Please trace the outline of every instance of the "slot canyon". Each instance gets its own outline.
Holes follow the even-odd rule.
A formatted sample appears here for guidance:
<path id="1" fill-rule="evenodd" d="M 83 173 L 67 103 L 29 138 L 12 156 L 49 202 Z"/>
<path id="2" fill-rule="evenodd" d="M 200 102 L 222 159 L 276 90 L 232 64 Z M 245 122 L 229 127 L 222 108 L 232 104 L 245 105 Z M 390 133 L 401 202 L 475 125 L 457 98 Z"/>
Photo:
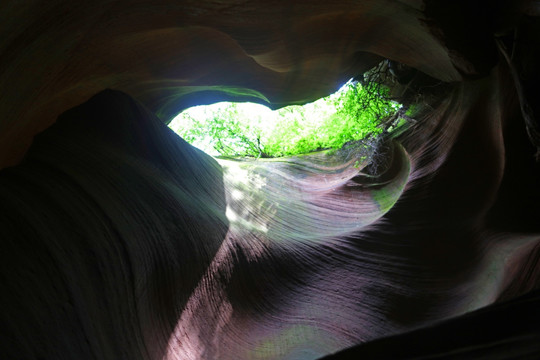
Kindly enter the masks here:
<path id="1" fill-rule="evenodd" d="M 0 254 L 1 278 L 0 359 L 498 359 L 537 359 L 540 355 L 540 100 L 534 86 L 540 79 L 540 1 L 527 0 L 290 0 L 186 0 L 0 1 Z M 318 153 L 281 159 L 240 161 L 215 159 L 187 143 L 166 126 L 184 108 L 223 101 L 256 102 L 274 109 L 318 100 L 382 62 L 392 71 L 392 94 L 415 109 L 406 130 L 379 143 L 372 163 L 359 166 L 355 152 Z"/>

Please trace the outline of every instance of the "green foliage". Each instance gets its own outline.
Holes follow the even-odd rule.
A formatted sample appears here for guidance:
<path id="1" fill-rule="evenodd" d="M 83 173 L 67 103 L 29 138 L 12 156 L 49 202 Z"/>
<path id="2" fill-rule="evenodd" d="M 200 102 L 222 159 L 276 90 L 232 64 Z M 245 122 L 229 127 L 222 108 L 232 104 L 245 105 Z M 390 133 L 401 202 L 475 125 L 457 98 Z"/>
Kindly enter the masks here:
<path id="1" fill-rule="evenodd" d="M 322 149 L 338 149 L 348 142 L 362 139 L 369 135 L 378 136 L 383 130 L 381 126 L 384 119 L 394 115 L 400 106 L 388 100 L 387 92 L 379 86 L 372 88 L 370 84 L 363 86 L 359 83 L 348 82 L 338 93 L 304 106 L 289 106 L 273 112 L 263 106 L 250 104 L 252 110 L 245 110 L 242 104 L 230 103 L 219 103 L 219 111 L 204 110 L 196 116 L 189 109 L 178 116 L 169 126 L 187 141 L 211 154 L 232 157 L 244 156 L 259 157 L 279 157 L 307 153 Z"/>
<path id="2" fill-rule="evenodd" d="M 336 114 L 328 124 L 337 136 L 331 147 L 336 148 L 351 140 L 360 140 L 370 134 L 379 135 L 383 130 L 380 126 L 383 119 L 389 117 L 399 109 L 399 105 L 395 104 L 388 100 L 389 96 L 387 90 L 375 83 L 369 83 L 363 87 L 360 83 L 347 83 L 345 88 L 333 102 L 337 110 Z"/>

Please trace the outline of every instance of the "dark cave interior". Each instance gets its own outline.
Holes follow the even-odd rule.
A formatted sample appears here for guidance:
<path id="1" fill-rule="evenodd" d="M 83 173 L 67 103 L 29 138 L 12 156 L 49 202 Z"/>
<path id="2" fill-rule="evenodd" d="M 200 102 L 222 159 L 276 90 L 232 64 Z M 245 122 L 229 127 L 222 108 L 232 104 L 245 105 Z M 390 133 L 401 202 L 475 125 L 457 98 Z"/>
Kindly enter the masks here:
<path id="1" fill-rule="evenodd" d="M 540 105 L 534 88 L 540 79 L 540 6 L 538 1 L 397 0 L 333 1 L 178 1 L 164 0 L 69 2 L 61 0 L 24 2 L 9 0 L 0 3 L 0 232 L 2 269 L 0 359 L 271 359 L 362 358 L 373 359 L 537 358 L 540 353 Z M 357 169 L 355 154 L 313 155 L 279 161 L 217 161 L 177 136 L 165 125 L 184 108 L 226 100 L 259 102 L 274 108 L 309 102 L 333 92 L 346 80 L 359 75 L 384 60 L 392 65 L 395 77 L 393 92 L 403 102 L 416 105 L 415 121 L 406 132 L 385 142 L 383 167 Z"/>

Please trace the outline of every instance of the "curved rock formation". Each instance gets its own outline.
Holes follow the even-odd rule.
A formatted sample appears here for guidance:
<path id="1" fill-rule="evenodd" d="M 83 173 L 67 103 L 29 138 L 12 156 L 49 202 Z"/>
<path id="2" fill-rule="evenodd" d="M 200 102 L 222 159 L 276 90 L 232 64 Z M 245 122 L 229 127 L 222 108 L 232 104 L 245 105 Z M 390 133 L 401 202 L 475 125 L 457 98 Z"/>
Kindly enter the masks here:
<path id="1" fill-rule="evenodd" d="M 2 294 L 0 358 L 159 359 L 241 359 L 318 358 L 364 342 L 369 343 L 336 356 L 387 356 L 389 346 L 404 347 L 404 357 L 451 356 L 477 346 L 480 355 L 494 354 L 492 344 L 508 344 L 502 356 L 533 356 L 539 349 L 538 313 L 525 314 L 518 309 L 532 309 L 538 303 L 540 231 L 540 169 L 534 158 L 539 146 L 538 103 L 532 94 L 540 76 L 536 65 L 540 57 L 538 3 L 533 1 L 383 1 L 293 2 L 252 1 L 242 2 L 102 1 L 83 4 L 59 1 L 6 1 L 0 4 L 0 115 L 0 221 Z M 416 121 L 403 135 L 381 146 L 381 166 L 376 175 L 357 165 L 356 157 L 316 155 L 282 160 L 247 162 L 217 161 L 187 144 L 163 125 L 184 107 L 226 99 L 258 101 L 273 107 L 307 102 L 332 92 L 344 81 L 365 71 L 385 58 L 405 69 L 395 92 L 417 108 Z M 457 329 L 490 329 L 485 324 L 513 314 L 519 318 L 508 332 L 492 330 L 486 336 L 448 340 Z M 440 353 L 420 343 L 427 341 L 439 344 Z"/>

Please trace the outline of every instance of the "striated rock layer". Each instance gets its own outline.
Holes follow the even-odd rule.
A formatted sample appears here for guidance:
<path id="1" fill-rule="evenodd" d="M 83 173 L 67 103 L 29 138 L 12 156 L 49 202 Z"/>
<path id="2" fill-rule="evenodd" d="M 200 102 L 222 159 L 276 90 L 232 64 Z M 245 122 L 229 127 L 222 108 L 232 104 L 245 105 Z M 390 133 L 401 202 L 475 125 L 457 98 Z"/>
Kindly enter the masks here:
<path id="1" fill-rule="evenodd" d="M 0 358 L 49 359 L 234 359 L 317 358 L 368 342 L 336 356 L 417 357 L 486 356 L 534 358 L 539 349 L 538 304 L 540 237 L 540 169 L 534 158 L 540 144 L 537 103 L 532 92 L 540 76 L 536 66 L 540 57 L 538 10 L 537 2 L 423 1 L 174 2 L 154 1 L 99 1 L 86 4 L 58 1 L 5 1 L 0 4 L 0 167 L 1 315 Z M 342 82 L 365 71 L 384 58 L 408 70 L 397 78 L 403 84 L 395 90 L 418 108 L 414 124 L 397 139 L 390 139 L 377 149 L 376 166 L 359 163 L 354 154 L 315 155 L 268 161 L 216 161 L 176 136 L 164 124 L 184 107 L 225 99 L 257 101 L 275 107 L 309 101 L 334 91 Z M 514 320 L 505 332 L 505 316 Z"/>
<path id="2" fill-rule="evenodd" d="M 84 4 L 58 0 L 37 2 L 3 1 L 0 7 L 2 38 L 0 45 L 0 86 L 4 90 L 0 101 L 2 166 L 18 162 L 34 135 L 51 125 L 60 113 L 87 100 L 91 96 L 105 88 L 122 90 L 137 98 L 166 121 L 188 106 L 230 98 L 268 103 L 275 107 L 293 103 L 302 103 L 331 93 L 349 78 L 370 68 L 383 58 L 397 60 L 444 81 L 457 81 L 463 78 L 453 65 L 443 41 L 433 36 L 420 2 L 382 1 L 378 0 L 325 2 L 305 1 L 290 3 L 275 1 L 237 1 L 227 2 L 154 0 L 135 2 L 102 0 Z"/>

